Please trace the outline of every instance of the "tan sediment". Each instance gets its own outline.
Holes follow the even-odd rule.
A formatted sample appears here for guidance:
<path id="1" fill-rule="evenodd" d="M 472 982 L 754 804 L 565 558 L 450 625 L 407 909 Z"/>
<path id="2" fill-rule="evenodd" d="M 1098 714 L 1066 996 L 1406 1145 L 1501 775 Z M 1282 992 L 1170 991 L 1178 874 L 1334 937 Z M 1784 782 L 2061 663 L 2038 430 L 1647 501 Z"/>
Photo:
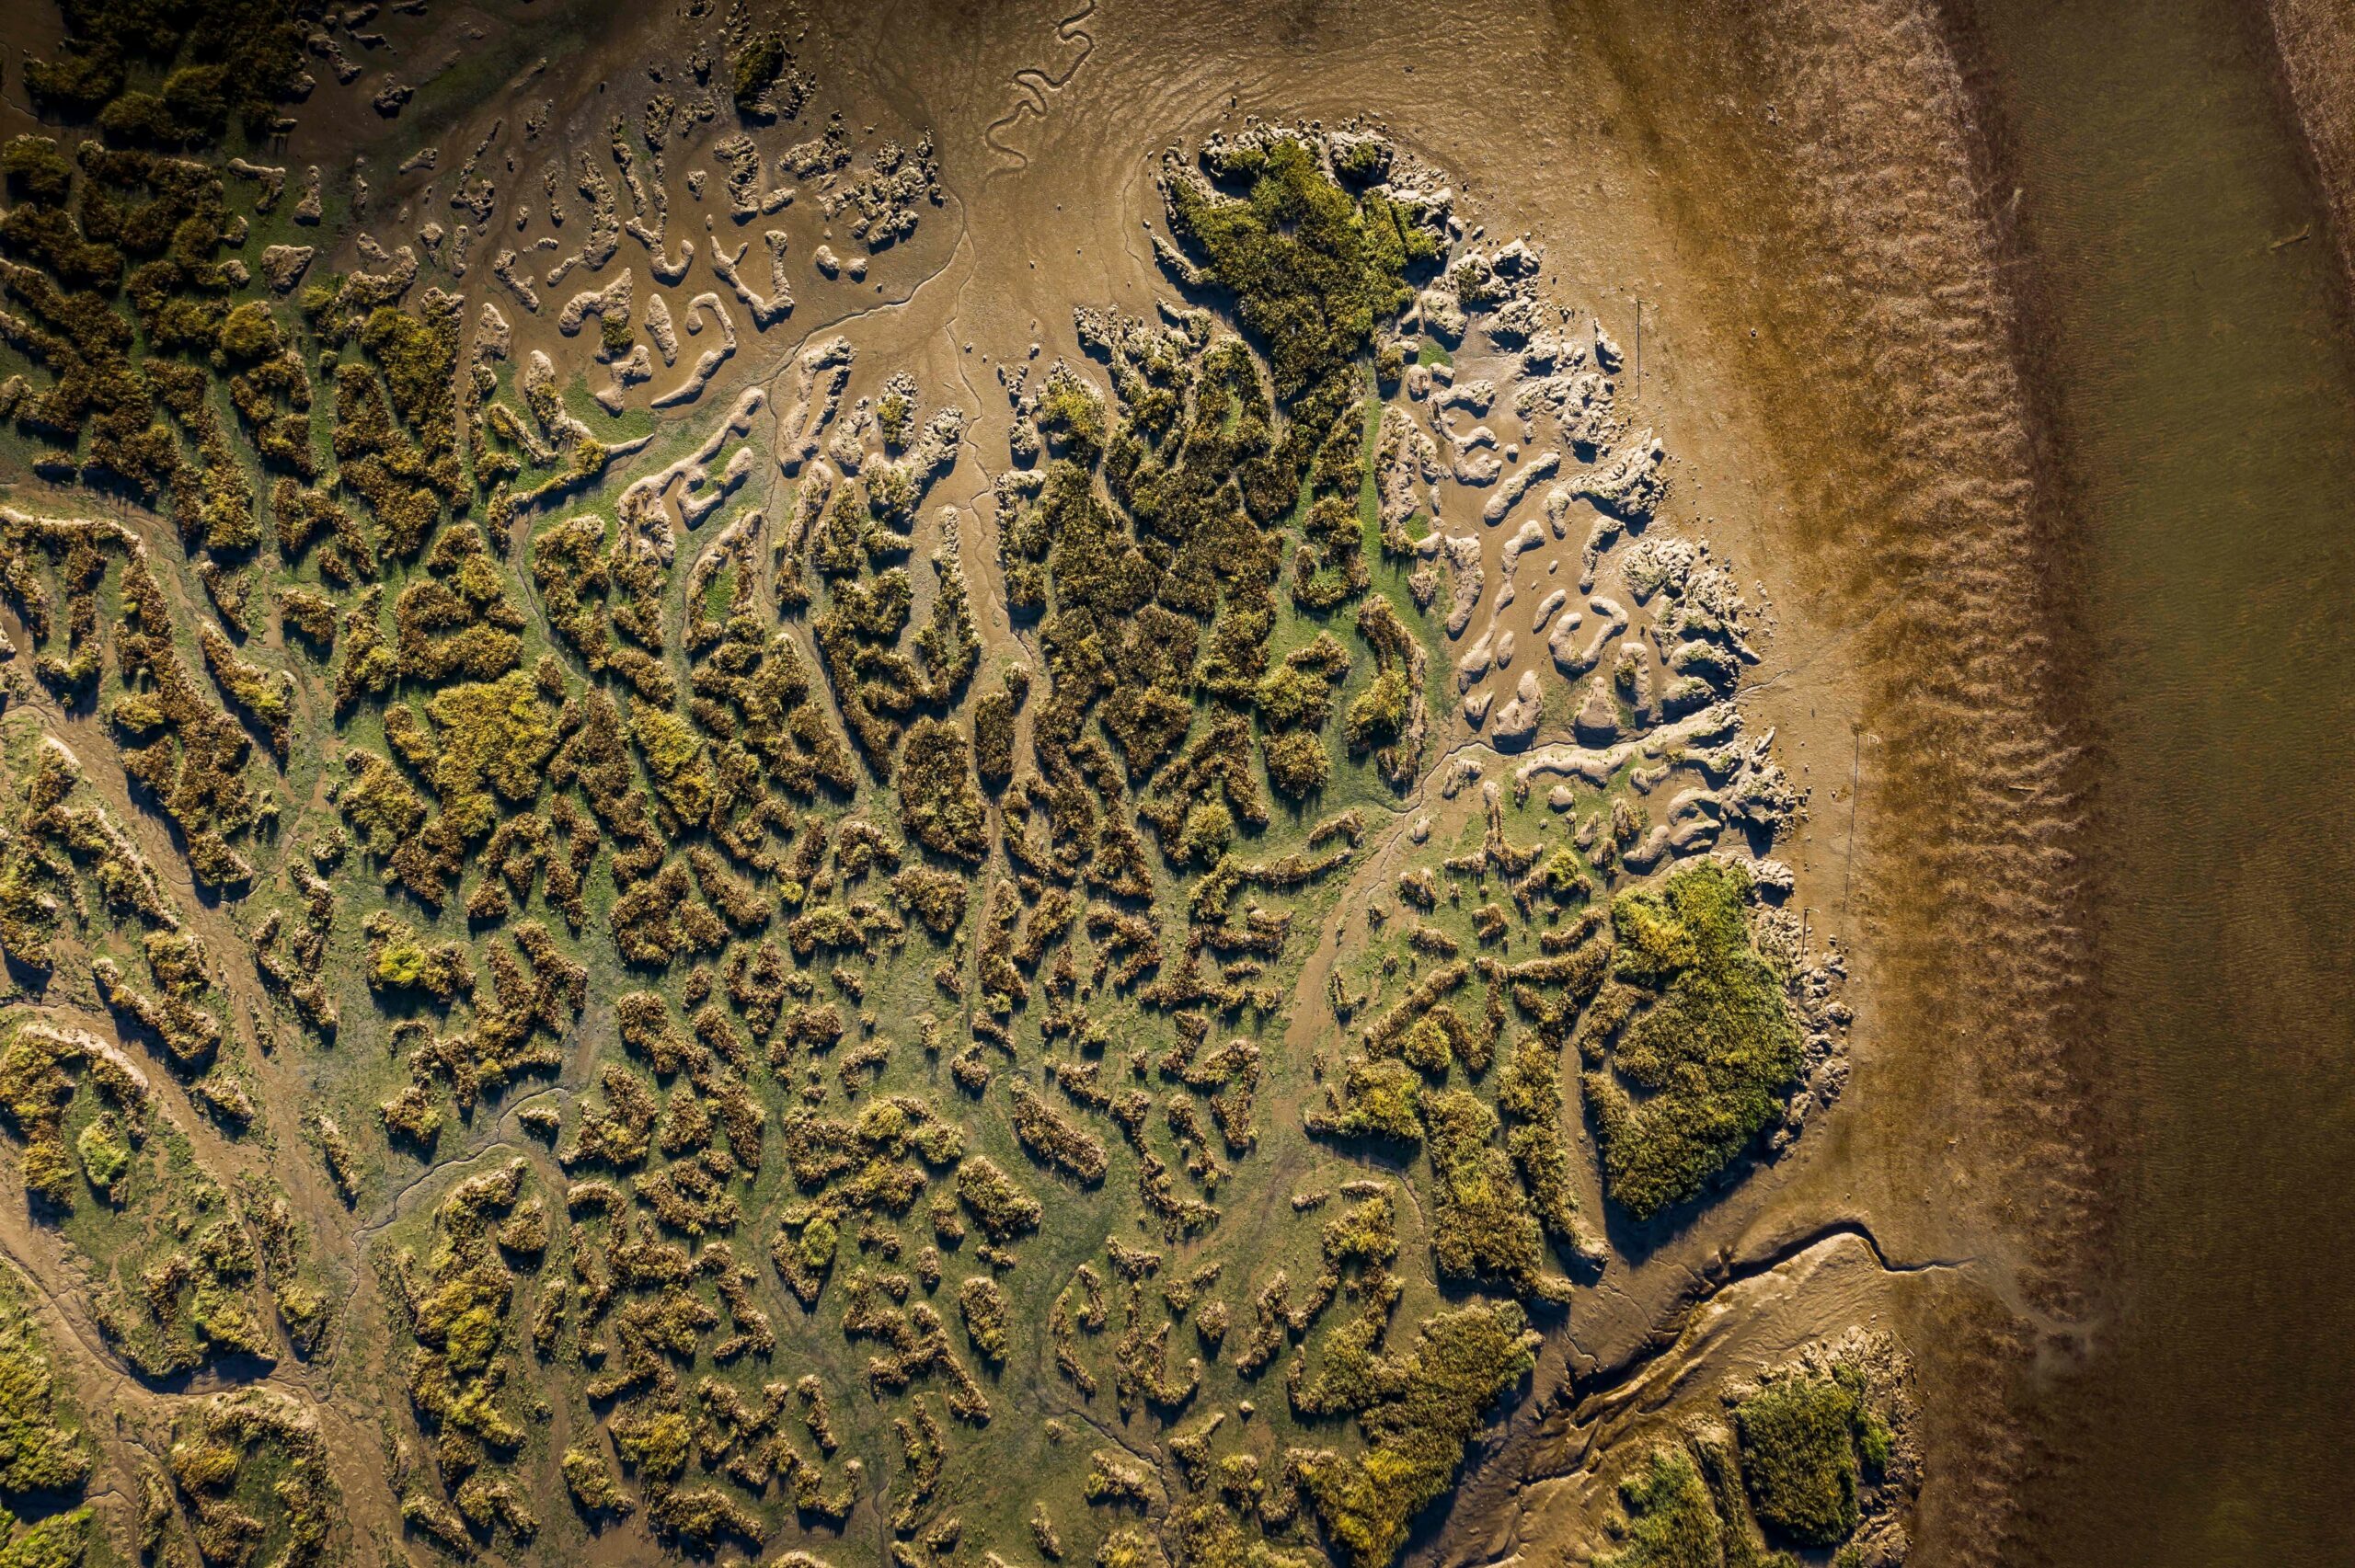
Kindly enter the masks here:
<path id="1" fill-rule="evenodd" d="M 1930 1469 L 1920 1528 L 1925 1561 L 2020 1561 L 2010 1489 L 2043 1438 L 2010 1399 L 2039 1355 L 2069 1348 L 2090 1312 L 2103 1221 L 2091 1156 L 2103 1139 L 2088 1091 L 2085 889 L 2075 854 L 2087 808 L 2088 731 L 2073 701 L 2074 584 L 2056 498 L 2039 479 L 2035 384 L 2021 358 L 2022 306 L 2008 289 L 2003 213 L 1987 199 L 1989 157 L 1952 33 L 1935 7 L 1908 1 L 1697 6 L 1668 42 L 1637 8 L 1597 0 L 1592 32 L 1637 109 L 1667 196 L 1715 263 L 1710 326 L 1725 339 L 1763 335 L 1752 357 L 1763 422 L 1777 435 L 1796 505 L 1784 542 L 1808 587 L 1806 615 L 1849 630 L 1845 662 L 1862 683 L 1854 754 L 1855 844 L 1848 930 L 1862 944 L 1859 1014 L 1878 1057 L 1859 1063 L 1856 1096 L 1870 1101 L 1834 1171 L 1809 1173 L 1822 1201 L 1864 1207 L 1895 1253 L 1969 1250 L 2011 1285 L 1974 1302 L 1958 1295 L 1908 1311 L 1924 1340 Z"/>
<path id="2" fill-rule="evenodd" d="M 1888 464 L 1844 509 L 1878 533 L 1850 558 L 1852 600 L 1875 606 L 1859 664 L 1878 681 L 1865 714 L 1887 750 L 1862 869 L 1883 904 L 1876 927 L 1897 1007 L 1978 1039 L 1993 1106 L 2062 1115 L 2080 1099 L 2065 1054 L 2084 960 L 2071 847 L 2082 818 L 2082 733 L 2070 708 L 2074 601 L 2051 496 L 2039 488 L 2030 387 L 2014 354 L 2021 319 L 2000 273 L 2004 237 L 1984 191 L 1973 116 L 1959 68 L 1930 7 L 1903 0 L 1836 7 L 1779 5 L 1755 35 L 1791 96 L 1793 192 L 1836 281 L 1810 391 L 1849 387 L 1859 435 L 1880 440 Z M 1993 1150 L 2011 1209 L 2035 1204 L 2049 1223 L 2022 1237 L 2025 1294 L 2036 1310 L 2064 1319 L 2083 1310 L 2079 1248 L 2094 1209 L 2074 1140 L 2040 1124 L 2011 1129 L 2018 1141 Z"/>

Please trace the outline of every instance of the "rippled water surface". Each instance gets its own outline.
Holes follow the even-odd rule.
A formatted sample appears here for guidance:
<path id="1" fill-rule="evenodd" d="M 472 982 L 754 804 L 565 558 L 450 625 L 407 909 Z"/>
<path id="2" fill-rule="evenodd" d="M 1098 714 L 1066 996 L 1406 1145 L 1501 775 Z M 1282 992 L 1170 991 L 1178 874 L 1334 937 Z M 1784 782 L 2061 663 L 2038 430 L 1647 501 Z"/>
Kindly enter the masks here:
<path id="1" fill-rule="evenodd" d="M 2106 906 L 2100 955 L 2110 1023 L 2100 1082 L 2128 1141 L 2116 1174 L 2119 1286 L 2087 1378 L 2059 1390 L 2076 1453 L 2040 1480 L 2030 1507 L 2053 1561 L 2081 1564 L 2345 1563 L 2355 1554 L 2355 344 L 2259 17 L 2204 0 L 2096 4 L 1998 0 L 1978 8 L 1991 101 L 2012 154 L 2064 485 L 2085 540 L 2108 764 L 2098 842 Z"/>

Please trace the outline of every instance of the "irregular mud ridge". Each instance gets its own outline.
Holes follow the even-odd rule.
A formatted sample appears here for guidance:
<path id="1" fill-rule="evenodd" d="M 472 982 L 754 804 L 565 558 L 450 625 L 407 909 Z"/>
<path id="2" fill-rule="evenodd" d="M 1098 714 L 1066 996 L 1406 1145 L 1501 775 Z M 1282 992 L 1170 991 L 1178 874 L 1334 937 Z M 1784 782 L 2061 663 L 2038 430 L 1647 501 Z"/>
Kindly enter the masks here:
<path id="1" fill-rule="evenodd" d="M 3 1551 L 28 1563 L 615 1560 L 946 1564 L 1894 1563 L 1961 1536 L 2004 1479 L 1963 1461 L 1987 1414 L 1967 1387 L 2073 1332 L 2068 1163 L 1911 1043 L 2004 1016 L 1972 1069 L 2065 1087 L 2039 1036 L 2060 943 L 1945 990 L 1925 915 L 2044 921 L 2066 884 L 2027 875 L 2067 809 L 2053 735 L 1956 756 L 1992 717 L 1985 664 L 1892 708 L 1898 658 L 2015 635 L 2022 602 L 1962 564 L 2019 539 L 2018 496 L 1997 485 L 1931 498 L 1932 464 L 1873 474 L 1872 501 L 1906 523 L 1952 501 L 1961 520 L 1892 554 L 1843 536 L 1877 444 L 1798 475 L 1785 446 L 1809 410 L 1848 430 L 1818 383 L 1773 404 L 1676 201 L 1630 185 L 1644 158 L 1689 180 L 1697 151 L 1648 126 L 1643 67 L 1555 21 L 1533 32 L 1581 128 L 1542 146 L 1396 97 L 1423 23 L 1383 15 L 1332 40 L 1205 11 L 1184 46 L 1099 12 L 878 19 L 695 0 L 672 10 L 190 0 L 161 16 L 40 16 L 0 132 L 0 955 Z M 1876 351 L 1922 326 L 1878 243 L 1959 259 L 1934 296 L 2000 326 L 1964 222 L 1933 206 L 1897 232 L 1798 207 L 1811 247 L 1881 310 L 1842 349 L 1926 387 L 1872 442 L 1969 411 L 1946 362 Z M 1881 152 L 1821 73 L 1902 98 L 1922 64 L 1858 29 L 1784 63 L 1787 111 L 1833 120 L 1773 177 L 1802 190 Z M 1959 145 L 1936 116 L 1906 123 L 1906 189 L 1931 189 Z M 1993 1153 L 2006 1192 L 1924 1202 L 1913 1178 Z M 2037 644 L 2007 668 L 2023 703 L 2047 676 Z M 1827 590 L 1828 560 L 1887 574 Z"/>

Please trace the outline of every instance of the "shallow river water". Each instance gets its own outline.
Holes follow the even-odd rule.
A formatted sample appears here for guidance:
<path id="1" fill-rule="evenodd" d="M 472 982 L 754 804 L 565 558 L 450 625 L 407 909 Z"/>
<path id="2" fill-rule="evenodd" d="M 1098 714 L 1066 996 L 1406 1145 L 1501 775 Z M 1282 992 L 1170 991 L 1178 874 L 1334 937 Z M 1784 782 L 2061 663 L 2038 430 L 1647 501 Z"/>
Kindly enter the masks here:
<path id="1" fill-rule="evenodd" d="M 2051 1385 L 2068 1454 L 2035 1482 L 2028 1509 L 2051 1561 L 2079 1564 L 2346 1563 L 2355 1550 L 2355 342 L 2258 11 L 2210 0 L 1993 0 L 1978 7 L 1986 99 L 2011 156 L 2058 471 L 2082 543 L 2105 761 L 2097 844 L 2105 1036 L 2097 1083 L 2123 1140 L 2113 1172 L 2114 1284 L 2085 1374 Z"/>

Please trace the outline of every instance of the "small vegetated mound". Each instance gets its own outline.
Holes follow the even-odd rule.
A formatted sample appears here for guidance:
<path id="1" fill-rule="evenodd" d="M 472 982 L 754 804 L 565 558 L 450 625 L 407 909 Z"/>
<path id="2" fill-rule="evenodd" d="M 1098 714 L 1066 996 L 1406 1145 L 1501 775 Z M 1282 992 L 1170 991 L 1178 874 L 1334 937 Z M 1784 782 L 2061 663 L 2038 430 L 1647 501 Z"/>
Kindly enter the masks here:
<path id="1" fill-rule="evenodd" d="M 1913 1400 L 1908 1360 L 1888 1334 L 1852 1329 L 1843 1339 L 1810 1345 L 1797 1360 L 1725 1389 L 1722 1421 L 1701 1419 L 1691 1425 L 1683 1441 L 1655 1447 L 1620 1483 L 1622 1512 L 1614 1527 L 1623 1544 L 1596 1559 L 1607 1568 L 1679 1568 L 1696 1563 L 1791 1564 L 1794 1551 L 1832 1551 L 1836 1562 L 1901 1562 L 1909 1544 L 1901 1516 L 1920 1483 L 1919 1459 L 1912 1446 Z"/>
<path id="2" fill-rule="evenodd" d="M 83 1561 L 92 1539 L 92 1510 L 79 1504 L 92 1470 L 93 1455 L 60 1380 L 48 1337 L 33 1313 L 33 1289 L 8 1267 L 0 1270 L 0 1556 L 30 1568 L 68 1568 Z"/>
<path id="3" fill-rule="evenodd" d="M 341 1512 L 328 1454 L 315 1416 L 291 1397 L 270 1390 L 249 1389 L 213 1397 L 176 1424 L 167 1463 L 172 1484 L 170 1500 L 151 1494 L 142 1529 L 161 1543 L 182 1530 L 204 1562 L 247 1562 L 260 1568 L 302 1568 L 331 1560 Z"/>
<path id="4" fill-rule="evenodd" d="M 1867 1465 L 1878 1476 L 1888 1470 L 1891 1438 L 1888 1425 L 1867 1402 L 1861 1372 L 1844 1364 L 1825 1372 L 1800 1371 L 1775 1380 L 1734 1406 L 1732 1413 L 1747 1486 L 1758 1518 L 1772 1533 L 1805 1547 L 1834 1546 L 1853 1533 L 1859 1520 L 1858 1488 Z"/>
<path id="5" fill-rule="evenodd" d="M 995 1279 L 988 1276 L 970 1276 L 959 1288 L 959 1300 L 968 1335 L 977 1354 L 994 1366 L 1004 1362 L 1007 1354 L 1009 1324 L 1007 1302 Z"/>
<path id="6" fill-rule="evenodd" d="M 957 1194 L 986 1233 L 1002 1243 L 1037 1229 L 1045 1212 L 1040 1202 L 1021 1188 L 985 1155 L 968 1158 L 958 1167 Z"/>
<path id="7" fill-rule="evenodd" d="M 1750 876 L 1737 862 L 1712 860 L 1680 867 L 1659 887 L 1622 892 L 1611 908 L 1616 949 L 1612 985 L 1597 1005 L 1626 1017 L 1615 1044 L 1594 1053 L 1581 1082 L 1602 1141 L 1609 1194 L 1640 1219 L 1690 1197 L 1735 1160 L 1778 1113 L 1781 1094 L 1795 1082 L 1801 1066 L 1800 1039 L 1784 971 L 1754 942 L 1747 914 Z"/>

